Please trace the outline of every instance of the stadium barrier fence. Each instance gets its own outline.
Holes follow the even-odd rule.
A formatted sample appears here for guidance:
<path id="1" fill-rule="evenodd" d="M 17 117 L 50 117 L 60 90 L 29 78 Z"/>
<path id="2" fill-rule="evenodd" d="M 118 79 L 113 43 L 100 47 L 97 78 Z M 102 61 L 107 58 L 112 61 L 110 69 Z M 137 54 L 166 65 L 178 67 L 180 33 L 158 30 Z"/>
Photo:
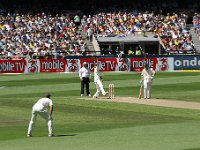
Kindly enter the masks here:
<path id="1" fill-rule="evenodd" d="M 125 71 L 129 72 L 134 71 L 141 71 L 144 63 L 147 63 L 149 66 L 158 71 L 167 71 L 190 70 L 200 70 L 200 55 L 185 55 L 169 56 L 165 56 L 159 55 L 157 56 L 153 55 L 151 56 L 140 56 L 134 57 L 126 56 L 122 57 L 102 56 L 68 56 L 64 58 L 60 59 L 31 59 L 25 60 L 27 59 L 21 60 L 0 60 L 0 73 L 22 73 L 55 72 L 77 72 L 82 66 L 83 62 L 88 62 L 89 67 L 91 71 L 93 71 L 93 67 L 95 63 L 99 62 L 100 71 L 106 72 L 107 71 Z"/>

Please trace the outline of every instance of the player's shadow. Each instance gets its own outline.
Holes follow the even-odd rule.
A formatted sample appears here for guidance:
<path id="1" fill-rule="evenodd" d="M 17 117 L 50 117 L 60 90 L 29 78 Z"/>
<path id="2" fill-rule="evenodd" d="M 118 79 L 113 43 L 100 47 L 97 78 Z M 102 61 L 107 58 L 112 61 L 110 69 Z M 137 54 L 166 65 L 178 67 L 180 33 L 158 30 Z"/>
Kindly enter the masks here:
<path id="1" fill-rule="evenodd" d="M 186 150 L 200 150 L 200 148 L 190 148 L 188 149 L 183 149 Z"/>
<path id="2" fill-rule="evenodd" d="M 78 135 L 76 134 L 59 134 L 54 137 L 65 137 L 69 136 L 69 137 Z"/>

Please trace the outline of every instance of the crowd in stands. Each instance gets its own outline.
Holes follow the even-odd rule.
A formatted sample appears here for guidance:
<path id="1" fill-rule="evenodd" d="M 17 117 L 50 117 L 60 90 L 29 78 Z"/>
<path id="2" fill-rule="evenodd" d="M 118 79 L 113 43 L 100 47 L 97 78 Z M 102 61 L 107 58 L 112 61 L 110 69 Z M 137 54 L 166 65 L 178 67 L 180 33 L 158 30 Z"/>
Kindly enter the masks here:
<path id="1" fill-rule="evenodd" d="M 11 8 L 15 11 L 9 12 L 5 9 L 0 8 L 0 57 L 16 59 L 27 58 L 37 58 L 53 56 L 53 58 L 61 58 L 67 55 L 88 55 L 88 49 L 86 44 L 79 29 L 79 25 L 81 25 L 83 31 L 87 33 L 89 40 L 92 41 L 93 34 L 98 34 L 98 36 L 107 37 L 107 36 L 111 37 L 115 36 L 124 37 L 130 35 L 136 36 L 140 34 L 150 33 L 160 38 L 167 53 L 187 53 L 195 50 L 193 41 L 188 29 L 186 27 L 186 23 L 188 16 L 184 13 L 169 13 L 165 15 L 162 11 L 173 9 L 177 9 L 179 7 L 177 3 L 167 3 L 163 2 L 156 5 L 146 5 L 142 7 L 140 1 L 134 6 L 138 8 L 143 8 L 145 10 L 157 10 L 156 12 L 146 11 L 142 11 L 135 8 L 130 11 L 127 9 L 111 9 L 111 11 L 103 11 L 81 17 L 75 15 L 72 17 L 63 11 L 56 14 L 54 13 L 60 10 L 56 8 L 53 14 L 49 12 L 41 13 L 36 11 L 31 13 L 24 7 L 15 5 Z M 120 46 L 113 48 L 112 46 L 108 46 L 108 48 L 101 50 L 103 55 L 118 55 L 121 53 Z M 197 34 L 200 34 L 199 18 L 200 14 L 196 13 L 193 18 L 194 27 Z M 49 9 L 40 5 L 34 5 L 33 10 L 37 7 L 41 9 Z M 198 8 L 195 3 L 195 7 L 191 6 L 192 9 L 196 7 Z M 135 54 L 135 51 L 133 54 L 130 50 L 130 55 Z M 55 7 L 52 4 L 52 9 Z M 59 8 L 62 4 L 60 2 Z M 30 6 L 27 8 L 31 8 L 31 4 Z M 95 8 L 92 5 L 91 8 Z"/>
<path id="2" fill-rule="evenodd" d="M 186 53 L 194 51 L 194 44 L 192 40 L 192 36 L 190 35 L 189 31 L 186 27 L 187 15 L 183 13 L 180 14 L 176 13 L 164 15 L 160 14 L 156 14 L 147 12 L 143 13 L 136 13 L 125 11 L 119 11 L 117 14 L 116 12 L 110 13 L 99 13 L 93 16 L 89 15 L 89 17 L 84 16 L 81 21 L 83 29 L 90 34 L 87 35 L 89 36 L 95 32 L 98 36 L 107 37 L 115 37 L 113 36 L 124 37 L 130 35 L 134 35 L 140 33 L 144 35 L 148 32 L 154 33 L 155 37 L 159 36 L 161 39 L 166 50 L 166 53 Z"/>
<path id="3" fill-rule="evenodd" d="M 186 27 L 186 25 L 187 15 L 183 14 L 181 14 L 179 15 L 174 13 L 173 15 L 169 15 L 165 16 L 160 26 L 156 31 L 157 33 L 161 38 L 163 43 L 166 48 L 166 52 L 171 53 L 190 53 L 194 51 L 195 50 L 193 40 L 192 42 L 192 37 Z"/>
<path id="4" fill-rule="evenodd" d="M 82 36 L 78 30 L 77 26 L 80 22 L 79 16 L 75 16 L 74 18 L 70 18 L 70 16 L 62 14 L 53 16 L 51 14 L 39 13 L 34 15 L 26 14 L 9 14 L 0 16 L 0 54 L 3 56 L 8 56 L 8 58 L 18 59 L 19 58 L 29 57 L 32 53 L 32 57 L 36 57 L 53 55 L 55 58 L 73 54 L 80 55 L 86 54 L 87 47 L 82 37 Z"/>
<path id="5" fill-rule="evenodd" d="M 196 34 L 199 35 L 200 38 L 200 13 L 195 13 L 193 17 L 193 26 Z M 200 39 L 199 40 L 200 42 Z"/>

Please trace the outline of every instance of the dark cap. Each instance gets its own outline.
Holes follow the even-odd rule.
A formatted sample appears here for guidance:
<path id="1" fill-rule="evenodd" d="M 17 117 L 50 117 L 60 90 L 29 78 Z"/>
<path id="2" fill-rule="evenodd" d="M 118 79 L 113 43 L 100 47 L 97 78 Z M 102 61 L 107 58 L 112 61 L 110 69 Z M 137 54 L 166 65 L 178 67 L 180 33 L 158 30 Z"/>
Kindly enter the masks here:
<path id="1" fill-rule="evenodd" d="M 46 98 L 50 98 L 51 96 L 50 92 L 49 94 L 48 92 L 45 96 Z"/>

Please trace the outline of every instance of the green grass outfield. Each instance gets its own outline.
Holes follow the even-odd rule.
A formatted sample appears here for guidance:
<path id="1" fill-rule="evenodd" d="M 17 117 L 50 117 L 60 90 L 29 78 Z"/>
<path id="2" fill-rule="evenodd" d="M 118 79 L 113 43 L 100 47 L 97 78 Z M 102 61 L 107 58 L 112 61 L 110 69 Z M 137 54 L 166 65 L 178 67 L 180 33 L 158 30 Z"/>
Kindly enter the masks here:
<path id="1" fill-rule="evenodd" d="M 200 150 L 200 110 L 170 108 L 133 104 L 120 103 L 86 100 L 80 99 L 80 82 L 77 74 L 43 73 L 45 74 L 9 75 L 0 75 L 0 150 L 92 150 Z M 158 72 L 153 82 L 153 91 L 152 98 L 200 102 L 200 72 Z M 53 116 L 54 120 L 54 125 L 56 137 L 52 138 L 47 138 L 47 129 L 46 122 L 38 116 L 36 127 L 33 133 L 34 137 L 30 138 L 26 137 L 27 128 L 31 114 L 31 108 L 34 103 L 47 92 L 50 92 L 54 101 L 55 109 Z M 109 83 L 115 83 L 115 95 L 125 97 L 137 97 L 139 90 L 140 73 L 103 73 L 104 83 L 105 89 L 108 90 Z M 91 93 L 95 93 L 95 87 L 93 82 L 91 82 Z"/>

